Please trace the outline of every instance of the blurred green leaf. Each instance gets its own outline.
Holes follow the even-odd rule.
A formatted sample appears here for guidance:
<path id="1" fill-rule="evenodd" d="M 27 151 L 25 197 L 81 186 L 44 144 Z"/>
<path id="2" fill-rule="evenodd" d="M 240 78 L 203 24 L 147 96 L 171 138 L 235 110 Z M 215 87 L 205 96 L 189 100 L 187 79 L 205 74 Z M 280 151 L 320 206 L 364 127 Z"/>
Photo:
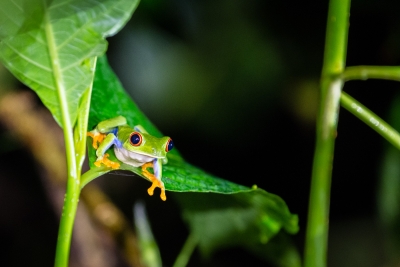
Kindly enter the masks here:
<path id="1" fill-rule="evenodd" d="M 400 151 L 394 147 L 387 145 L 382 158 L 381 176 L 380 184 L 377 197 L 378 197 L 378 208 L 380 220 L 384 227 L 384 232 L 386 239 L 387 249 L 388 255 L 390 260 L 398 262 L 400 258 L 398 252 L 400 248 L 400 170 Z M 400 114 L 400 97 L 398 94 L 392 102 L 392 106 L 388 123 L 398 130 L 400 129 L 400 120 L 398 115 Z"/>
<path id="2" fill-rule="evenodd" d="M 301 259 L 300 254 L 293 242 L 287 234 L 281 231 L 275 236 L 266 244 L 260 244 L 256 242 L 249 242 L 245 243 L 245 247 L 251 252 L 259 257 L 271 262 L 276 266 L 285 267 L 301 267 Z"/>
<path id="3" fill-rule="evenodd" d="M 104 38 L 114 34 L 125 24 L 138 4 L 139 0 L 31 0 L 2 0 L 0 7 L 0 58 L 8 69 L 21 81 L 37 92 L 42 101 L 49 109 L 57 121 L 61 126 L 61 101 L 65 105 L 64 109 L 68 112 L 71 125 L 75 122 L 80 99 L 85 89 L 90 88 L 93 76 L 87 59 L 103 54 L 108 46 Z"/>
<path id="4" fill-rule="evenodd" d="M 265 246 L 283 227 L 288 233 L 295 234 L 298 230 L 298 220 L 297 216 L 290 213 L 285 203 L 280 197 L 269 193 L 261 189 L 254 189 L 247 192 L 240 192 L 236 194 L 225 195 L 217 194 L 175 194 L 182 206 L 184 218 L 189 224 L 191 231 L 198 239 L 200 250 L 205 257 L 209 257 L 216 249 L 235 246 L 243 246 L 254 252 L 263 248 L 261 255 L 267 251 Z M 270 260 L 273 256 L 269 255 Z"/>
<path id="5" fill-rule="evenodd" d="M 289 233 L 293 234 L 298 232 L 298 216 L 291 214 L 285 203 L 280 197 L 257 188 L 253 189 L 218 178 L 203 171 L 185 162 L 176 149 L 168 153 L 168 164 L 163 166 L 163 180 L 166 190 L 180 192 L 211 192 L 220 194 L 174 194 L 182 205 L 184 217 L 189 224 L 192 231 L 198 238 L 200 247 L 204 254 L 208 255 L 217 248 L 241 244 L 249 244 L 248 247 L 261 245 L 265 244 L 283 228 Z M 126 117 L 129 125 L 142 125 L 151 135 L 162 136 L 160 132 L 146 117 L 133 102 L 124 90 L 118 79 L 108 65 L 106 57 L 100 57 L 98 60 L 92 95 L 92 101 L 89 119 L 89 129 L 95 127 L 100 121 L 121 115 Z M 104 167 L 98 168 L 93 165 L 96 159 L 95 151 L 92 146 L 90 137 L 88 144 L 89 163 L 92 173 L 98 171 L 97 177 L 112 169 Z M 123 163 L 116 159 L 113 150 L 109 148 L 110 159 L 121 163 L 120 169 L 129 170 L 144 178 L 141 169 Z"/>
<path id="6" fill-rule="evenodd" d="M 134 211 L 134 221 L 136 232 L 138 237 L 141 254 L 142 261 L 144 264 L 144 266 L 151 267 L 162 267 L 162 262 L 160 252 L 157 244 L 154 238 L 151 228 L 150 223 L 148 219 L 144 203 L 142 202 L 137 202 L 134 206 L 133 213 Z"/>

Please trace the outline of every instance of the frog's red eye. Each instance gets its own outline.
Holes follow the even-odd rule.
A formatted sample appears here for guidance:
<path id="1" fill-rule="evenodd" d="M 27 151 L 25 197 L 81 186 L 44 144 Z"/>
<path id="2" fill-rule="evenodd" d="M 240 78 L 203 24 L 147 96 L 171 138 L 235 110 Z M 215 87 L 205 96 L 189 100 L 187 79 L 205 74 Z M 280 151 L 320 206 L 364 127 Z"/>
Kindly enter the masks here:
<path id="1" fill-rule="evenodd" d="M 130 144 L 133 146 L 139 146 L 142 142 L 142 136 L 141 134 L 137 132 L 132 132 L 134 133 L 131 133 L 129 140 L 130 140 Z"/>
<path id="2" fill-rule="evenodd" d="M 173 149 L 174 145 L 173 140 L 170 138 L 167 143 L 166 146 L 165 150 L 167 151 L 165 152 L 168 152 Z"/>

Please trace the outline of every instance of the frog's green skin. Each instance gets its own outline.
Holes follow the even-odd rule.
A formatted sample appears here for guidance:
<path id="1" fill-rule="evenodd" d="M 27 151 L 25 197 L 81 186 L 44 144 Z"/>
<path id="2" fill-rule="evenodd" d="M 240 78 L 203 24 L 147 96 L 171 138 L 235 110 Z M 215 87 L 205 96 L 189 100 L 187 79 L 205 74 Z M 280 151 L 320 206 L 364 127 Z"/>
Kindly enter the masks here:
<path id="1" fill-rule="evenodd" d="M 168 137 L 157 138 L 147 133 L 144 128 L 139 125 L 132 128 L 128 126 L 125 117 L 119 116 L 114 118 L 103 121 L 98 124 L 95 129 L 88 133 L 94 139 L 94 143 L 96 143 L 95 138 L 102 134 L 107 136 L 100 143 L 96 151 L 97 161 L 106 164 L 103 160 L 106 151 L 113 145 L 116 157 L 122 162 L 137 167 L 142 166 L 147 163 L 152 163 L 155 177 L 161 184 L 163 186 L 161 179 L 162 175 L 162 164 L 167 164 L 167 152 L 172 149 L 173 145 L 172 140 Z M 131 140 L 132 134 L 136 137 L 141 136 L 141 140 L 140 144 L 133 144 Z M 118 168 L 119 167 L 118 163 L 116 163 Z"/>

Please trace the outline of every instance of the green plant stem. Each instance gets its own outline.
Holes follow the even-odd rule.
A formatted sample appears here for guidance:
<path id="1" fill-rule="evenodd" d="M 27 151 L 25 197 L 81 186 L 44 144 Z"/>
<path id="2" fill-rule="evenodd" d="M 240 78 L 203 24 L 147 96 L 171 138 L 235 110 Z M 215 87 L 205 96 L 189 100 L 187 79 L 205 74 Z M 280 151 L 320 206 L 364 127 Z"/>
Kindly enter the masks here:
<path id="1" fill-rule="evenodd" d="M 392 80 L 396 81 L 400 81 L 400 66 L 353 66 L 351 67 L 347 67 L 343 73 L 342 77 L 345 81 L 354 80 L 380 79 Z"/>
<path id="2" fill-rule="evenodd" d="M 86 146 L 86 133 L 87 129 L 91 95 L 93 81 L 91 84 L 86 90 L 82 96 L 76 126 L 74 130 L 74 134 L 71 133 L 72 126 L 69 122 L 70 119 L 68 115 L 68 106 L 61 104 L 61 108 L 63 117 L 63 124 L 64 136 L 66 141 L 68 169 L 68 175 L 66 195 L 64 201 L 63 211 L 61 216 L 57 243 L 55 263 L 56 267 L 68 267 L 70 247 L 72 236 L 74 222 L 78 204 L 81 187 L 80 176 L 82 165 L 85 158 Z M 94 78 L 94 74 L 96 62 L 96 57 L 87 60 L 92 71 L 92 75 Z M 66 97 L 62 87 L 59 87 L 59 98 L 61 103 L 66 102 Z M 55 75 L 58 82 L 61 77 Z M 74 151 L 74 153 L 69 153 L 67 151 Z"/>
<path id="3" fill-rule="evenodd" d="M 138 239 L 139 246 L 141 254 L 141 261 L 144 266 L 151 267 L 162 267 L 162 261 L 159 249 L 157 244 L 154 238 L 151 228 L 147 215 L 145 206 L 142 201 L 138 201 L 134 206 L 133 213 L 134 211 L 134 223 Z"/>
<path id="4" fill-rule="evenodd" d="M 191 256 L 198 243 L 198 239 L 194 234 L 190 234 L 187 239 L 184 245 L 175 262 L 173 266 L 174 267 L 183 267 L 187 266 L 187 262 L 188 263 Z"/>
<path id="5" fill-rule="evenodd" d="M 81 182 L 80 184 L 82 190 L 90 181 L 91 181 L 98 177 L 107 173 L 111 171 L 111 169 L 107 167 L 103 166 L 95 168 L 91 168 L 81 176 Z"/>
<path id="6" fill-rule="evenodd" d="M 66 195 L 64 201 L 63 212 L 61 218 L 57 243 L 55 265 L 57 267 L 67 267 L 69 258 L 70 247 L 72 236 L 73 227 L 81 189 L 81 177 L 80 177 L 82 165 L 85 158 L 86 148 L 86 135 L 90 105 L 93 80 L 92 80 L 91 85 L 86 90 L 82 96 L 76 125 L 73 136 L 72 132 L 65 129 L 73 129 L 70 125 L 67 126 L 71 128 L 63 127 L 67 150 L 67 161 L 74 163 L 72 170 L 68 164 L 68 178 Z M 93 79 L 96 65 L 96 57 L 87 60 L 92 72 Z M 68 114 L 67 106 L 63 107 L 61 104 L 64 119 L 64 114 Z M 58 93 L 62 103 L 64 97 L 63 93 Z M 68 153 L 68 150 L 75 150 L 74 154 Z M 72 176 L 73 170 L 75 170 L 75 176 Z M 63 122 L 69 120 L 63 120 Z"/>
<path id="7" fill-rule="evenodd" d="M 58 235 L 56 252 L 55 267 L 66 267 L 68 266 L 70 247 L 73 227 L 80 193 L 80 188 L 79 183 L 76 183 L 75 180 L 68 176 L 67 189 L 64 201 L 63 211 L 61 216 L 59 230 Z"/>
<path id="8" fill-rule="evenodd" d="M 357 117 L 364 122 L 383 137 L 399 150 L 400 148 L 400 134 L 396 130 L 375 114 L 356 100 L 343 91 L 340 100 L 342 106 Z"/>
<path id="9" fill-rule="evenodd" d="M 336 133 L 339 104 L 341 91 L 343 86 L 343 82 L 340 78 L 345 66 L 349 20 L 350 0 L 331 0 L 329 6 L 325 47 L 324 60 L 321 79 L 321 99 L 317 121 L 316 146 L 314 155 L 311 186 L 306 238 L 304 264 L 305 267 L 321 267 L 326 266 L 328 234 L 330 191 L 335 137 Z"/>
<path id="10" fill-rule="evenodd" d="M 52 68 L 61 110 L 62 122 L 66 150 L 67 166 L 67 191 L 64 200 L 64 205 L 61 217 L 57 243 L 55 265 L 57 267 L 67 267 L 68 265 L 70 243 L 71 243 L 72 230 L 80 192 L 80 188 L 79 175 L 75 159 L 75 149 L 73 137 L 71 120 L 69 113 L 66 92 L 62 79 L 61 71 L 55 45 L 54 32 L 47 13 L 45 15 L 45 29 L 47 42 L 52 64 Z"/>
<path id="11" fill-rule="evenodd" d="M 86 141 L 86 132 L 87 128 L 91 94 L 93 81 L 82 96 L 78 114 L 77 124 L 73 135 L 71 119 L 69 115 L 66 93 L 66 89 L 62 82 L 62 77 L 56 50 L 53 30 L 47 14 L 46 15 L 46 34 L 48 42 L 49 51 L 52 59 L 52 67 L 56 84 L 58 96 L 60 103 L 60 107 L 62 114 L 62 122 L 66 149 L 67 167 L 68 176 L 67 181 L 67 188 L 64 200 L 63 212 L 61 216 L 57 244 L 55 262 L 56 267 L 68 267 L 70 247 L 75 217 L 81 188 L 80 183 L 80 178 L 81 168 L 85 157 Z M 92 71 L 93 78 L 97 59 L 94 57 L 87 61 Z"/>

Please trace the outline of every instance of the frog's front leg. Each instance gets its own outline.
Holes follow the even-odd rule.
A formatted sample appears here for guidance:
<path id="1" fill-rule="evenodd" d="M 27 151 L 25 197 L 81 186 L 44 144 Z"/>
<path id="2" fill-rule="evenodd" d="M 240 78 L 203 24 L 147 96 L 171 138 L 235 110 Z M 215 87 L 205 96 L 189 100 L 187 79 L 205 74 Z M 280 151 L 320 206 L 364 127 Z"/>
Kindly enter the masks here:
<path id="1" fill-rule="evenodd" d="M 142 165 L 142 174 L 152 182 L 152 186 L 148 189 L 148 193 L 151 197 L 153 195 L 154 191 L 155 188 L 158 187 L 162 190 L 160 196 L 163 201 L 167 200 L 166 199 L 165 189 L 164 184 L 161 180 L 162 174 L 162 161 L 159 159 L 154 159 L 153 162 L 145 163 L 147 164 Z M 151 173 L 146 169 L 150 167 L 153 168 L 154 174 Z"/>
<path id="2" fill-rule="evenodd" d="M 94 162 L 95 166 L 100 167 L 102 163 L 106 166 L 114 169 L 118 169 L 120 166 L 120 164 L 116 162 L 110 161 L 108 158 L 109 154 L 105 153 L 111 146 L 116 144 L 116 140 L 117 140 L 116 136 L 112 133 L 109 133 L 100 144 L 96 152 L 97 159 L 95 163 Z"/>
<path id="3" fill-rule="evenodd" d="M 98 143 L 101 144 L 106 136 L 107 136 L 107 133 L 111 132 L 119 126 L 124 125 L 127 123 L 125 117 L 121 116 L 118 116 L 113 118 L 99 122 L 95 129 L 87 133 L 87 137 L 88 136 L 92 137 L 93 141 L 93 144 L 92 144 L 95 149 L 98 149 Z"/>
<path id="4" fill-rule="evenodd" d="M 104 142 L 103 141 L 106 136 L 107 135 L 96 130 L 92 130 L 94 131 L 87 132 L 87 136 L 93 137 L 91 138 L 93 139 L 92 144 L 93 148 L 97 149 L 98 147 L 98 143 Z"/>

